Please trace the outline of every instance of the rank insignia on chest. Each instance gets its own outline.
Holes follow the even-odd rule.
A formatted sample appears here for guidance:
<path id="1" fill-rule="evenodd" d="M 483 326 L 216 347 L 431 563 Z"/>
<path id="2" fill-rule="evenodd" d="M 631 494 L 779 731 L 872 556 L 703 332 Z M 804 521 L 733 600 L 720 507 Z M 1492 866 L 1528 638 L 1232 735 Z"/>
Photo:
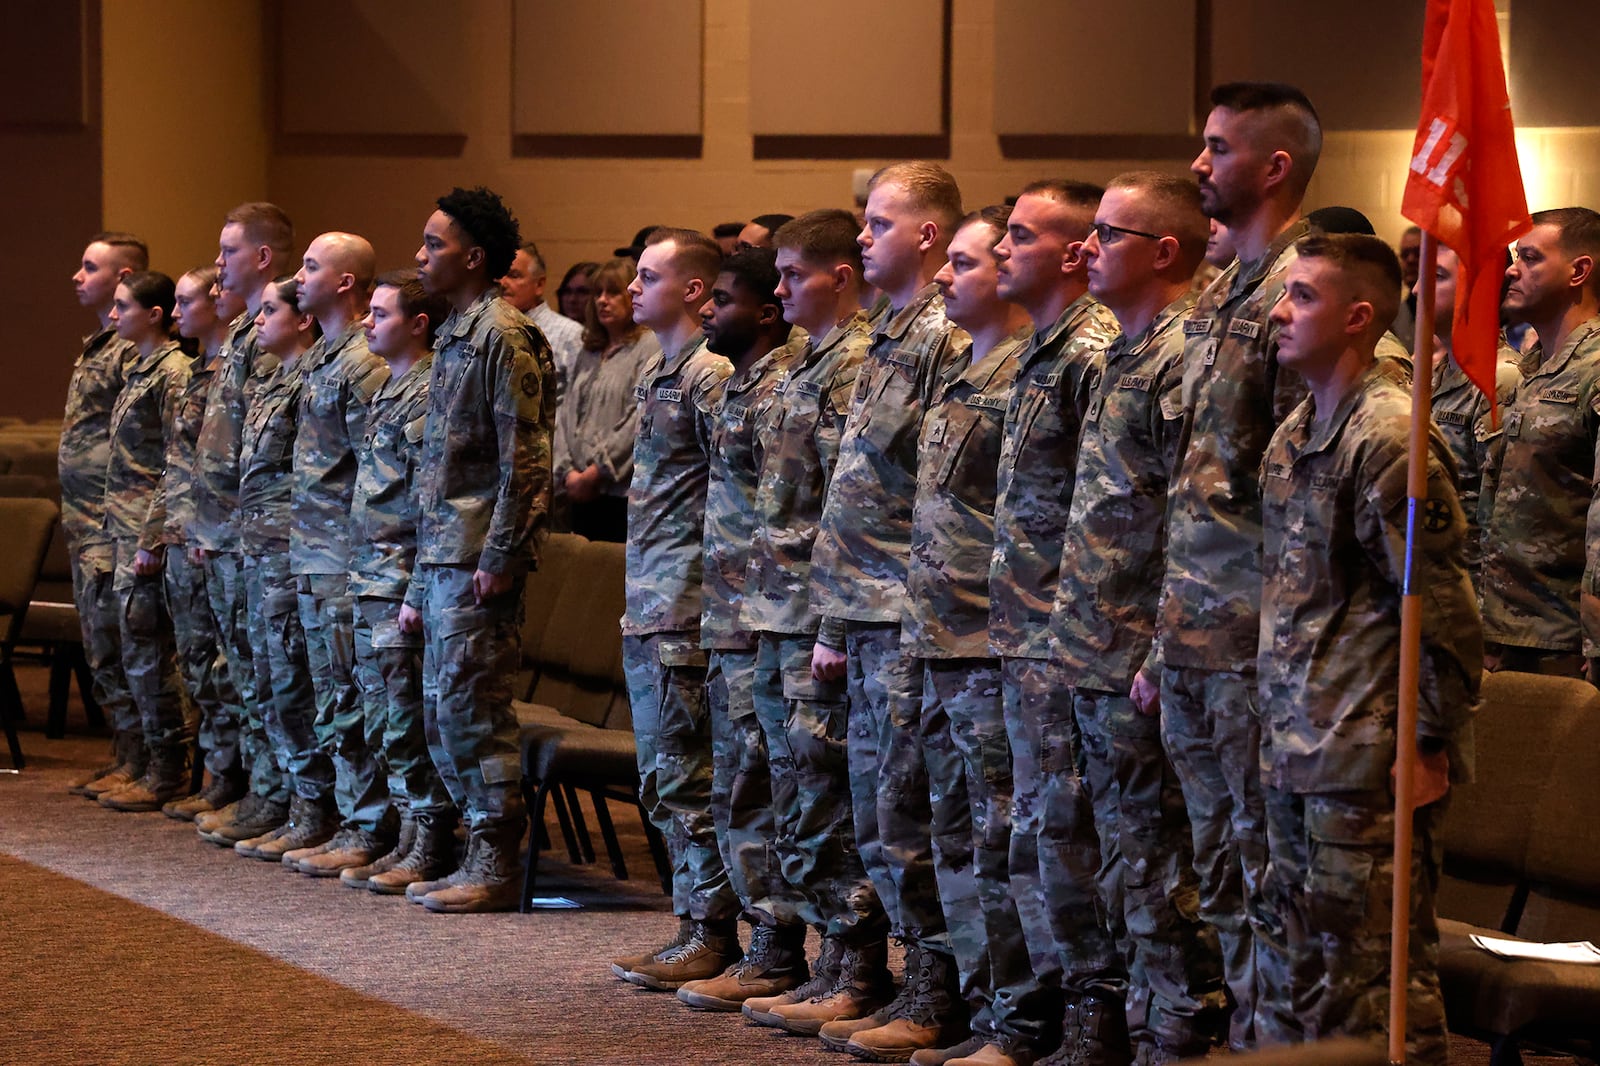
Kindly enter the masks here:
<path id="1" fill-rule="evenodd" d="M 1090 422 L 1097 422 L 1102 411 L 1103 401 L 1101 397 L 1096 396 L 1091 403 L 1088 408 L 1085 415 L 1085 421 Z"/>
<path id="2" fill-rule="evenodd" d="M 1263 325 L 1260 321 L 1250 320 L 1236 320 L 1229 323 L 1227 331 L 1229 335 L 1239 336 L 1253 340 L 1259 337 Z"/>
<path id="3" fill-rule="evenodd" d="M 661 387 L 656 390 L 656 398 L 661 401 L 676 403 L 681 403 L 683 398 L 683 391 L 680 389 L 676 389 Z"/>
<path id="4" fill-rule="evenodd" d="M 1291 468 L 1288 464 L 1278 463 L 1269 463 L 1266 467 L 1266 477 L 1282 480 L 1288 480 L 1291 475 Z"/>
<path id="5" fill-rule="evenodd" d="M 743 427 L 748 414 L 748 407 L 743 405 L 727 404 L 724 409 L 725 417 L 730 424 L 736 427 Z"/>
<path id="6" fill-rule="evenodd" d="M 930 443 L 936 444 L 940 444 L 944 441 L 947 424 L 943 419 L 932 421 L 929 431 L 928 438 Z"/>
<path id="7" fill-rule="evenodd" d="M 1216 361 L 1218 346 L 1217 342 L 1213 339 L 1207 341 L 1203 350 L 1201 361 L 1203 365 L 1208 367 L 1214 365 Z"/>
<path id="8" fill-rule="evenodd" d="M 636 401 L 641 402 L 645 401 L 648 397 L 648 390 L 645 386 L 641 385 L 634 388 L 634 397 Z"/>

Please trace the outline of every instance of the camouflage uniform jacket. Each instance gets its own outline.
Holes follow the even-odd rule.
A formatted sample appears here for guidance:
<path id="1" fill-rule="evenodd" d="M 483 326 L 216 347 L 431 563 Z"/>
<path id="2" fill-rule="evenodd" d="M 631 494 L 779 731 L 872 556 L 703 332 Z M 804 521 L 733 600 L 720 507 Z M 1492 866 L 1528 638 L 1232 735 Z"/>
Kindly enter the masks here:
<path id="1" fill-rule="evenodd" d="M 1454 360 L 1440 353 L 1433 370 L 1432 418 L 1444 436 L 1454 459 L 1457 476 L 1457 495 L 1467 520 L 1466 563 L 1476 585 L 1482 561 L 1483 539 L 1479 514 L 1490 447 L 1502 431 L 1505 414 L 1513 404 L 1522 379 L 1513 351 L 1502 345 L 1496 363 L 1496 391 L 1502 422 L 1500 427 L 1492 426 L 1489 399 L 1469 380 Z"/>
<path id="2" fill-rule="evenodd" d="M 166 459 L 163 488 L 166 505 L 166 527 L 163 539 L 170 544 L 185 544 L 188 540 L 194 513 L 196 447 L 204 416 L 206 397 L 220 359 L 220 352 L 210 358 L 202 351 L 189 362 L 187 380 L 178 404 Z"/>
<path id="3" fill-rule="evenodd" d="M 703 544 L 703 602 L 701 629 L 702 645 L 709 649 L 754 649 L 755 635 L 740 622 L 747 573 L 756 522 L 755 497 L 763 454 L 771 439 L 769 410 L 777 401 L 773 391 L 803 347 L 806 334 L 796 329 L 797 336 L 727 379 L 713 425 Z"/>
<path id="4" fill-rule="evenodd" d="M 428 393 L 433 356 L 428 352 L 398 378 L 392 377 L 381 385 L 368 406 L 367 428 L 360 448 L 350 522 L 352 546 L 349 592 L 353 595 L 403 600 L 409 582 L 416 552 L 417 504 L 416 486 L 417 466 L 428 408 Z"/>
<path id="5" fill-rule="evenodd" d="M 1165 564 L 1166 502 L 1181 433 L 1181 397 L 1184 339 L 1181 326 L 1195 299 L 1188 293 L 1164 309 L 1138 337 L 1118 336 L 1095 371 L 1096 382 L 1084 424 L 1062 553 L 1060 583 L 1050 624 L 1052 647 L 1075 687 L 1125 694 L 1150 655 Z"/>
<path id="6" fill-rule="evenodd" d="M 1261 526 L 1260 463 L 1275 426 L 1305 392 L 1299 375 L 1281 371 L 1277 361 L 1276 328 L 1267 317 L 1284 289 L 1286 271 L 1296 257 L 1292 244 L 1309 229 L 1302 219 L 1276 238 L 1259 260 L 1249 264 L 1236 262 L 1203 293 L 1184 328 L 1186 338 L 1183 395 L 1186 434 L 1178 453 L 1182 458 L 1169 495 L 1168 558 L 1158 631 L 1158 659 L 1168 666 L 1230 671 L 1253 671 L 1256 661 L 1260 622 Z"/>
<path id="7" fill-rule="evenodd" d="M 1068 306 L 1049 329 L 1033 335 L 1030 347 L 1022 354 L 1017 383 L 1006 414 L 1004 443 L 1000 454 L 995 515 L 995 546 L 990 573 L 990 645 L 995 655 L 1034 659 L 1047 659 L 1049 619 L 1058 583 L 1062 543 L 1071 502 L 1082 417 L 1088 406 L 1093 367 L 1098 365 L 1103 350 L 1119 333 L 1111 312 L 1085 293 Z"/>
<path id="8" fill-rule="evenodd" d="M 1258 675 L 1266 781 L 1276 790 L 1301 793 L 1388 789 L 1396 750 L 1402 579 L 1406 563 L 1407 477 L 1411 397 L 1373 369 L 1355 384 L 1326 421 L 1318 421 L 1308 398 L 1275 433 L 1263 462 L 1264 567 Z M 1418 734 L 1446 742 L 1454 772 L 1465 779 L 1471 771 L 1470 724 L 1482 671 L 1482 633 L 1462 551 L 1466 525 L 1453 487 L 1447 446 L 1436 429 L 1432 434 L 1427 496 L 1419 523 L 1412 581 L 1422 600 L 1422 650 Z"/>
<path id="9" fill-rule="evenodd" d="M 346 574 L 350 569 L 351 539 L 351 507 L 357 468 L 356 451 L 365 436 L 368 407 L 374 394 L 390 376 L 386 362 L 369 351 L 359 320 L 335 337 L 323 335 L 301 359 L 303 381 L 294 456 L 293 512 L 290 547 L 291 572 L 298 574 Z"/>
<path id="10" fill-rule="evenodd" d="M 1481 585 L 1484 635 L 1487 640 L 1517 647 L 1576 653 L 1581 649 L 1580 594 L 1586 563 L 1586 523 L 1592 500 L 1597 428 L 1600 417 L 1600 316 L 1575 327 L 1558 352 L 1541 354 L 1542 362 L 1526 377 L 1513 404 L 1503 414 L 1503 432 L 1493 498 L 1482 508 L 1484 539 Z"/>
<path id="11" fill-rule="evenodd" d="M 865 313 L 857 313 L 850 321 L 836 326 L 821 338 L 809 338 L 799 356 L 775 387 L 775 403 L 767 410 L 771 425 L 760 428 L 766 440 L 755 498 L 756 517 L 741 621 L 753 631 L 793 634 L 816 633 L 819 619 L 810 602 L 811 557 L 860 366 L 870 342 Z M 843 645 L 842 631 L 826 635 L 833 646 Z"/>
<path id="12" fill-rule="evenodd" d="M 87 338 L 70 380 L 58 456 L 58 473 L 62 491 L 61 523 L 70 543 L 77 545 L 104 542 L 106 476 L 110 450 L 110 430 L 112 411 L 123 388 L 125 364 L 137 354 L 133 346 L 117 337 L 115 331 L 106 328 Z"/>
<path id="13" fill-rule="evenodd" d="M 917 476 L 901 644 L 905 651 L 920 658 L 989 658 L 989 576 L 994 547 L 994 516 L 999 458 L 1003 441 L 1005 417 L 1016 383 L 1020 356 L 1028 348 L 1033 329 L 1029 326 L 1012 334 L 942 387 L 923 420 L 919 442 Z"/>
<path id="14" fill-rule="evenodd" d="M 732 368 L 728 360 L 705 349 L 703 337 L 695 337 L 669 357 L 660 352 L 647 363 L 634 390 L 640 416 L 628 500 L 628 536 L 625 553 L 627 585 L 622 633 L 639 636 L 668 632 L 698 634 L 703 606 L 703 541 L 714 417 Z"/>
<path id="15" fill-rule="evenodd" d="M 967 362 L 968 336 L 948 321 L 937 287 L 929 283 L 897 313 L 888 308 L 873 323 L 872 344 L 859 369 L 856 388 L 812 556 L 812 603 L 824 617 L 869 622 L 900 622 L 904 606 L 906 571 L 910 553 L 912 508 L 917 486 L 917 449 L 924 412 L 954 368 Z"/>
<path id="16" fill-rule="evenodd" d="M 254 359 L 250 387 L 250 400 L 240 438 L 238 508 L 239 550 L 249 554 L 287 553 L 290 539 L 293 458 L 303 377 L 304 354 L 286 369 L 277 357 L 263 352 Z"/>
<path id="17" fill-rule="evenodd" d="M 217 551 L 240 551 L 239 505 L 241 441 L 249 392 L 253 387 L 253 366 L 260 353 L 256 343 L 255 316 L 247 310 L 233 320 L 206 397 L 205 411 L 196 447 L 194 517 L 189 531 L 195 546 Z"/>
<path id="18" fill-rule="evenodd" d="M 105 532 L 110 539 L 136 539 L 139 549 L 150 550 L 165 542 L 166 504 L 164 481 L 167 454 L 177 430 L 177 415 L 189 376 L 189 359 L 172 340 L 155 347 L 148 356 L 139 356 L 135 348 L 132 359 L 125 367 L 124 386 L 113 409 L 110 430 L 110 448 L 106 475 Z"/>
<path id="19" fill-rule="evenodd" d="M 488 573 L 504 573 L 515 562 L 537 567 L 535 534 L 543 525 L 550 502 L 551 440 L 554 406 L 552 355 L 542 335 L 491 287 L 466 310 L 453 313 L 437 331 L 422 449 L 418 461 L 418 564 L 471 565 Z"/>

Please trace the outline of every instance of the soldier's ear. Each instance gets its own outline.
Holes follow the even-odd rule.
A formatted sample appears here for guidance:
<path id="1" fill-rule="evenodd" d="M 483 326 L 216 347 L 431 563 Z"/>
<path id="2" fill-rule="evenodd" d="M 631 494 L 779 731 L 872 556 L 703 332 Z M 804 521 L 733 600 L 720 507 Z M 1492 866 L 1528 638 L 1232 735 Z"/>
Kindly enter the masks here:
<path id="1" fill-rule="evenodd" d="M 1590 283 L 1593 277 L 1595 263 L 1593 257 L 1586 255 L 1579 255 L 1572 260 L 1572 269 L 1573 273 L 1571 287 L 1582 287 Z"/>
<path id="2" fill-rule="evenodd" d="M 408 330 L 414 336 L 425 338 L 430 324 L 428 316 L 422 312 L 413 316 L 408 323 Z"/>
<path id="3" fill-rule="evenodd" d="M 1354 336 L 1364 335 L 1372 324 L 1374 319 L 1375 311 L 1374 305 L 1370 302 L 1365 300 L 1356 300 L 1351 303 L 1347 318 L 1346 332 Z"/>

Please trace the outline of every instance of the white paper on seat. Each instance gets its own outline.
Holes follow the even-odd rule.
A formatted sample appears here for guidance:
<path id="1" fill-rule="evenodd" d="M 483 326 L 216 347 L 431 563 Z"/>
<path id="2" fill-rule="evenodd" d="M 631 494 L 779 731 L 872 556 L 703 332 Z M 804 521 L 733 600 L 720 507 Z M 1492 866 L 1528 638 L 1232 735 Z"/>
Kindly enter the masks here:
<path id="1" fill-rule="evenodd" d="M 1478 947 L 1505 958 L 1585 964 L 1600 964 L 1600 950 L 1591 942 L 1539 943 L 1502 939 L 1471 933 L 1470 938 Z"/>

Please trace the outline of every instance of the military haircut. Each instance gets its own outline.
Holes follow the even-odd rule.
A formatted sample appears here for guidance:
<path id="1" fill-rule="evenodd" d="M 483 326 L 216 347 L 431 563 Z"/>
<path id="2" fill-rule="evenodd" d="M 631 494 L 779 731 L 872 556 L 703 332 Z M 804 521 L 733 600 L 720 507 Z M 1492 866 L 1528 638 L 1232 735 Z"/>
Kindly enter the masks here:
<path id="1" fill-rule="evenodd" d="M 1600 291 L 1600 214 L 1589 208 L 1575 206 L 1538 211 L 1530 217 L 1534 225 L 1552 225 L 1558 230 L 1557 243 L 1563 254 L 1570 258 L 1589 257 L 1595 265 L 1590 278 L 1591 291 Z"/>
<path id="2" fill-rule="evenodd" d="M 134 234 L 123 231 L 103 231 L 92 236 L 88 243 L 98 243 L 106 245 L 122 260 L 122 265 L 134 271 L 146 271 L 149 267 L 149 258 L 148 247 L 145 241 Z"/>
<path id="3" fill-rule="evenodd" d="M 795 250 L 810 265 L 830 268 L 842 263 L 850 266 L 859 279 L 862 272 L 862 252 L 856 238 L 861 228 L 859 221 L 850 212 L 840 209 L 820 209 L 805 213 L 782 225 L 774 234 L 774 248 Z"/>
<path id="4" fill-rule="evenodd" d="M 1177 238 L 1180 255 L 1178 266 L 1185 273 L 1192 274 L 1204 258 L 1209 234 L 1209 220 L 1204 214 L 1198 185 L 1190 176 L 1150 170 L 1139 170 L 1121 173 L 1108 183 L 1108 187 L 1133 190 L 1143 195 L 1141 206 L 1147 217 L 1143 220 L 1150 229 Z"/>
<path id="5" fill-rule="evenodd" d="M 469 239 L 472 244 L 484 251 L 485 275 L 489 280 L 498 280 L 508 272 L 522 241 L 518 222 L 497 194 L 482 185 L 469 190 L 458 186 L 436 200 L 436 204 Z"/>
<path id="6" fill-rule="evenodd" d="M 1212 108 L 1224 108 L 1237 113 L 1259 113 L 1272 120 L 1264 132 L 1269 135 L 1269 143 L 1261 146 L 1269 152 L 1284 150 L 1291 156 L 1290 188 L 1299 195 L 1303 195 L 1315 170 L 1322 147 L 1322 129 L 1319 116 L 1311 102 L 1302 90 L 1284 83 L 1239 81 L 1221 84 L 1213 88 L 1209 98 Z"/>
<path id="7" fill-rule="evenodd" d="M 292 256 L 294 248 L 294 229 L 289 217 L 279 206 L 266 202 L 247 202 L 232 209 L 225 216 L 224 225 L 237 224 L 242 228 L 248 240 L 258 246 L 265 246 L 272 250 L 274 260 L 287 260 Z"/>
<path id="8" fill-rule="evenodd" d="M 1049 178 L 1032 181 L 1025 186 L 1018 195 L 1032 195 L 1052 200 L 1067 207 L 1070 221 L 1065 235 L 1071 239 L 1080 241 L 1086 239 L 1105 189 L 1098 185 L 1073 179 Z"/>
<path id="9" fill-rule="evenodd" d="M 946 236 L 952 233 L 964 214 L 959 187 L 953 175 L 939 164 L 927 161 L 907 161 L 888 165 L 875 172 L 869 182 L 869 192 L 885 184 L 893 184 L 902 189 L 914 208 L 928 213 Z"/>
<path id="10" fill-rule="evenodd" d="M 1319 259 L 1330 263 L 1340 272 L 1359 299 L 1373 305 L 1373 323 L 1368 332 L 1369 339 L 1376 341 L 1389 327 L 1398 312 L 1402 279 L 1398 256 L 1386 242 L 1376 236 L 1350 233 L 1342 234 L 1316 233 L 1301 239 L 1296 246 L 1298 254 L 1302 259 Z"/>
<path id="11" fill-rule="evenodd" d="M 536 243 L 531 240 L 522 242 L 519 251 L 526 253 L 534 265 L 534 276 L 542 277 L 547 275 L 547 265 Z"/>
<path id="12" fill-rule="evenodd" d="M 769 248 L 747 248 L 734 253 L 723 260 L 719 273 L 728 275 L 740 286 L 764 303 L 778 305 L 775 293 L 779 280 L 779 275 L 775 265 L 776 251 Z"/>
<path id="13" fill-rule="evenodd" d="M 712 231 L 713 239 L 736 238 L 747 223 L 734 221 L 717 224 Z"/>
<path id="14" fill-rule="evenodd" d="M 122 279 L 119 283 L 140 306 L 146 309 L 158 309 L 162 311 L 165 328 L 170 332 L 172 327 L 172 315 L 175 304 L 175 283 L 172 278 L 161 272 L 144 270 L 133 273 Z"/>
<path id="15" fill-rule="evenodd" d="M 438 328 L 451 312 L 449 302 L 441 295 L 430 294 L 421 283 L 419 272 L 414 268 L 405 268 L 382 273 L 375 280 L 374 287 L 390 287 L 396 290 L 397 305 L 401 314 L 408 319 L 421 315 L 426 317 L 428 324 L 425 337 L 426 344 L 432 348 Z"/>
<path id="16" fill-rule="evenodd" d="M 723 257 L 720 247 L 712 239 L 697 231 L 685 228 L 659 227 L 651 232 L 644 245 L 648 247 L 669 242 L 675 247 L 672 261 L 675 268 L 687 276 L 699 279 L 708 286 L 713 282 L 720 269 Z"/>
<path id="17" fill-rule="evenodd" d="M 963 217 L 955 228 L 956 233 L 970 225 L 980 224 L 988 226 L 991 232 L 991 238 L 987 245 L 992 251 L 1006 235 L 1008 222 L 1013 206 L 1006 204 L 986 206 L 968 213 Z"/>
<path id="18" fill-rule="evenodd" d="M 767 213 L 758 215 L 751 219 L 751 223 L 767 229 L 770 233 L 774 233 L 785 224 L 796 216 L 784 213 Z"/>

